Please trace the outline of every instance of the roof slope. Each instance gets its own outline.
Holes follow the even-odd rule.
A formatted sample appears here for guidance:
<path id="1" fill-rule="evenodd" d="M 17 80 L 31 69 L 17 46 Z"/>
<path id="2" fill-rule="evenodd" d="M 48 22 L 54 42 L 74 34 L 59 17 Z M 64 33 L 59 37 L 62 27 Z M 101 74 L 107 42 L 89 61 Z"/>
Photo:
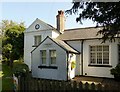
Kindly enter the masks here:
<path id="1" fill-rule="evenodd" d="M 90 28 L 83 28 L 73 29 L 65 30 L 64 33 L 57 37 L 57 39 L 64 40 L 72 40 L 85 39 L 99 38 L 103 37 L 101 36 L 103 35 L 96 35 L 99 30 L 103 28 L 99 27 L 99 28 L 92 27 L 88 27 Z"/>
<path id="2" fill-rule="evenodd" d="M 68 44 L 61 40 L 51 38 L 54 42 L 67 51 L 76 53 L 80 53 L 72 47 L 68 45 Z"/>

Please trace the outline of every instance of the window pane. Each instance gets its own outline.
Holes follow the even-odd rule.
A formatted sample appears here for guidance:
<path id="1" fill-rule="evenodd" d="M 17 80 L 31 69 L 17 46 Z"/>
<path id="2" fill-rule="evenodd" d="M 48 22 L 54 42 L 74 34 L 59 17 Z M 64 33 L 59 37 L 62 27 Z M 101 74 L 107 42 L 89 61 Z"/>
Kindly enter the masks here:
<path id="1" fill-rule="evenodd" d="M 103 51 L 109 51 L 109 46 L 103 46 Z"/>
<path id="2" fill-rule="evenodd" d="M 51 64 L 56 64 L 56 50 L 50 50 L 50 58 Z"/>
<path id="3" fill-rule="evenodd" d="M 46 58 L 42 58 L 42 64 L 46 64 Z"/>
<path id="4" fill-rule="evenodd" d="M 46 51 L 44 49 L 42 52 L 41 50 L 41 55 L 42 57 L 46 57 Z"/>
<path id="5" fill-rule="evenodd" d="M 97 64 L 102 64 L 102 53 L 97 53 Z"/>
<path id="6" fill-rule="evenodd" d="M 36 45 L 40 44 L 41 40 L 41 35 L 37 36 L 34 37 L 35 41 L 35 45 Z"/>
<path id="7" fill-rule="evenodd" d="M 50 53 L 51 57 L 56 57 L 56 51 L 55 50 L 51 50 Z"/>
<path id="8" fill-rule="evenodd" d="M 91 46 L 90 49 L 90 51 L 95 51 L 95 46 Z"/>
<path id="9" fill-rule="evenodd" d="M 95 55 L 95 53 L 91 53 L 91 61 L 90 62 L 94 64 L 96 60 Z"/>
<path id="10" fill-rule="evenodd" d="M 51 58 L 51 64 L 56 64 L 56 58 Z"/>
<path id="11" fill-rule="evenodd" d="M 97 51 L 102 51 L 102 46 L 97 46 Z"/>
<path id="12" fill-rule="evenodd" d="M 104 51 L 103 56 L 103 64 L 109 64 L 109 53 L 105 53 Z"/>
<path id="13" fill-rule="evenodd" d="M 46 64 L 46 50 L 41 50 L 43 51 L 39 51 L 41 52 L 41 56 L 42 64 Z"/>

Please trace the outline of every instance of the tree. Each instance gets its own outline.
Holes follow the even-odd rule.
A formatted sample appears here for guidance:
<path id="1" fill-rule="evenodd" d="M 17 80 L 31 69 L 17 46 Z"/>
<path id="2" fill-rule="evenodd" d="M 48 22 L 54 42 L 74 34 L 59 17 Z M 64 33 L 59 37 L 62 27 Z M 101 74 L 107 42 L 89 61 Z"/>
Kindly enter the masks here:
<path id="1" fill-rule="evenodd" d="M 23 52 L 24 48 L 24 33 L 25 27 L 23 23 L 22 26 L 20 22 L 20 24 L 18 24 L 14 22 L 11 22 L 7 21 L 11 24 L 8 25 L 10 26 L 2 25 L 6 27 L 3 27 L 2 32 L 3 30 L 4 34 L 2 38 L 3 38 L 2 41 L 3 52 L 2 50 L 3 58 L 3 60 L 10 62 L 11 67 L 14 60 L 19 60 L 17 59 L 23 58 L 23 54 L 24 50 Z"/>
<path id="2" fill-rule="evenodd" d="M 66 14 L 71 14 L 69 15 L 79 13 L 79 15 L 76 19 L 76 21 L 81 23 L 82 25 L 82 20 L 86 19 L 90 19 L 95 22 L 97 22 L 96 27 L 101 26 L 104 28 L 98 32 L 98 34 L 102 34 L 103 35 L 102 39 L 103 37 L 103 42 L 105 42 L 108 38 L 111 42 L 112 41 L 116 39 L 114 38 L 119 36 L 120 37 L 120 11 L 119 12 L 120 8 L 120 2 L 92 2 L 92 0 L 91 0 L 88 2 L 83 1 L 81 0 L 80 2 L 76 2 L 75 0 L 73 1 L 73 5 L 71 9 L 67 10 L 66 9 Z"/>

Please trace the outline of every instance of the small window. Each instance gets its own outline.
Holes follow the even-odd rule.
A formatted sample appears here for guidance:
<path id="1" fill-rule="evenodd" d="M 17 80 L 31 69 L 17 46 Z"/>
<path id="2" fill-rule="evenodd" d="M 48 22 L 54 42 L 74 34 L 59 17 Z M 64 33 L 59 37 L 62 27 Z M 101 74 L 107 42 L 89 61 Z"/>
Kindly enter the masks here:
<path id="1" fill-rule="evenodd" d="M 56 64 L 56 50 L 50 50 L 50 64 Z"/>
<path id="2" fill-rule="evenodd" d="M 97 65 L 105 64 L 109 64 L 109 46 L 107 45 L 98 45 L 96 46 L 90 46 L 90 64 L 99 64 Z"/>
<path id="3" fill-rule="evenodd" d="M 39 36 L 34 36 L 34 45 L 36 46 L 40 44 L 41 40 L 41 35 L 37 35 Z"/>
<path id="4" fill-rule="evenodd" d="M 40 51 L 41 55 L 41 60 L 42 64 L 46 64 L 46 50 L 42 50 Z"/>

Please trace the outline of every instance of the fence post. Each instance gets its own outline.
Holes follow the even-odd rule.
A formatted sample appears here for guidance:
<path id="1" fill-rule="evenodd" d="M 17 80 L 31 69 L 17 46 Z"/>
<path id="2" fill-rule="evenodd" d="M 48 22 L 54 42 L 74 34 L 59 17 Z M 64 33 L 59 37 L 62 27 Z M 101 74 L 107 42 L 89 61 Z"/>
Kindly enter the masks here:
<path id="1" fill-rule="evenodd" d="M 79 90 L 83 90 L 83 84 L 80 80 L 79 85 Z"/>
<path id="2" fill-rule="evenodd" d="M 75 80 L 73 83 L 73 90 L 76 91 L 77 89 L 77 82 Z"/>
<path id="3" fill-rule="evenodd" d="M 97 86 L 97 90 L 102 91 L 102 84 L 99 83 Z"/>
<path id="4" fill-rule="evenodd" d="M 108 84 L 105 84 L 104 89 L 105 91 L 109 92 L 111 88 L 110 88 Z"/>
<path id="5" fill-rule="evenodd" d="M 64 92 L 65 88 L 65 82 L 63 80 L 61 83 L 61 88 Z"/>
<path id="6" fill-rule="evenodd" d="M 87 81 L 85 84 L 85 89 L 86 91 L 89 90 L 89 85 Z"/>
<path id="7" fill-rule="evenodd" d="M 93 82 L 91 85 L 91 90 L 96 90 L 96 86 Z"/>
<path id="8" fill-rule="evenodd" d="M 68 86 L 69 90 L 72 90 L 72 87 L 71 82 L 68 82 Z"/>

